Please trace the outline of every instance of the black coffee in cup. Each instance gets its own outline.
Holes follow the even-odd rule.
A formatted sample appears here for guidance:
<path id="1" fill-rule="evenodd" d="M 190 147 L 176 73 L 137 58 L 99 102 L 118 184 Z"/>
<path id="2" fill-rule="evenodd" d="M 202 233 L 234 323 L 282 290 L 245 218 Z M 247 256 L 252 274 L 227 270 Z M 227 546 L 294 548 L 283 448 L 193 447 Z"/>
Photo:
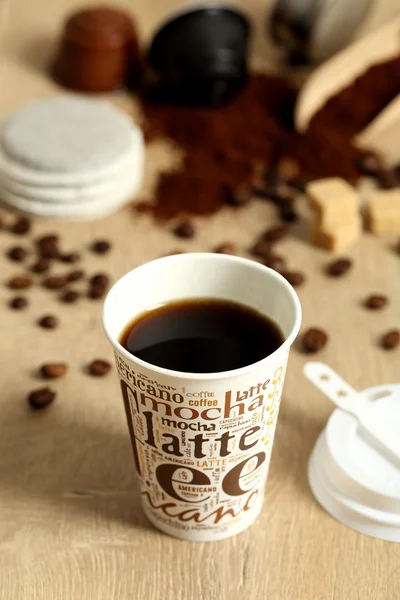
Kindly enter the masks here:
<path id="1" fill-rule="evenodd" d="M 275 323 L 257 311 L 238 303 L 216 299 L 188 299 L 159 306 L 142 314 L 127 325 L 120 338 L 121 345 L 135 356 L 153 365 L 182 372 L 199 373 L 210 373 L 227 371 L 247 366 L 256 362 L 273 353 L 283 342 L 283 335 Z"/>

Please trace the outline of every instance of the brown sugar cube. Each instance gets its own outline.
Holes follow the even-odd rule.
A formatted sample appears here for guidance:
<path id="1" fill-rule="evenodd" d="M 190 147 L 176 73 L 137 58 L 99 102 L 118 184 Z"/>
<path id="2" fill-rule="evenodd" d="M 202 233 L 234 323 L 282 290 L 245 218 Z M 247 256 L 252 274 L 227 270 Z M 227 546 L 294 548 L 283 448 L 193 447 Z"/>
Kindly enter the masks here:
<path id="1" fill-rule="evenodd" d="M 366 212 L 369 229 L 374 233 L 378 234 L 393 233 L 400 233 L 400 189 L 391 189 L 389 190 L 380 190 L 375 192 L 366 202 Z"/>
<path id="2" fill-rule="evenodd" d="M 359 216 L 353 221 L 334 228 L 321 229 L 319 225 L 313 224 L 310 231 L 310 240 L 313 244 L 334 252 L 342 252 L 346 250 L 356 242 L 360 236 L 362 230 L 361 219 Z"/>
<path id="3" fill-rule="evenodd" d="M 334 227 L 339 226 L 353 219 L 358 215 L 359 203 L 359 199 L 355 189 L 343 179 L 336 177 L 331 177 L 313 181 L 306 186 L 306 190 L 310 205 L 315 212 L 320 230 L 329 230 Z"/>

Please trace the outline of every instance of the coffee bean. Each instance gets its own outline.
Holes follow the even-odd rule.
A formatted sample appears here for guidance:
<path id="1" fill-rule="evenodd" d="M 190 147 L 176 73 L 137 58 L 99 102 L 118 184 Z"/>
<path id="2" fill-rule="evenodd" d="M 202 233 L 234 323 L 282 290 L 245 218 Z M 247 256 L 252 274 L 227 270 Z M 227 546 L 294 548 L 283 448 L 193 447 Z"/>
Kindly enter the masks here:
<path id="1" fill-rule="evenodd" d="M 50 234 L 41 237 L 37 241 L 37 246 L 39 254 L 42 257 L 52 259 L 58 259 L 61 255 L 58 245 L 58 236 L 55 234 Z"/>
<path id="2" fill-rule="evenodd" d="M 80 295 L 79 293 L 74 290 L 68 290 L 61 295 L 60 300 L 65 303 L 74 303 L 79 299 Z"/>
<path id="3" fill-rule="evenodd" d="M 60 255 L 60 260 L 65 263 L 75 263 L 79 261 L 81 257 L 79 253 L 75 252 L 70 252 L 72 253 L 68 253 Z"/>
<path id="4" fill-rule="evenodd" d="M 334 277 L 339 277 L 345 274 L 352 266 L 352 261 L 346 258 L 342 258 L 334 261 L 329 264 L 328 265 L 326 270 L 328 274 Z"/>
<path id="5" fill-rule="evenodd" d="M 146 214 L 151 212 L 152 210 L 152 204 L 148 202 L 144 201 L 140 201 L 133 204 L 133 209 L 139 214 Z"/>
<path id="6" fill-rule="evenodd" d="M 48 259 L 44 258 L 41 258 L 31 266 L 31 271 L 37 274 L 40 274 L 45 272 L 49 270 L 50 266 L 50 263 Z"/>
<path id="7" fill-rule="evenodd" d="M 293 180 L 297 179 L 300 174 L 300 166 L 297 160 L 290 156 L 284 156 L 279 159 L 276 169 L 278 179 L 285 182 L 289 182 Z"/>
<path id="8" fill-rule="evenodd" d="M 91 250 L 96 253 L 99 254 L 104 254 L 108 252 L 111 248 L 111 243 L 105 240 L 96 240 L 91 246 Z"/>
<path id="9" fill-rule="evenodd" d="M 366 307 L 372 310 L 379 310 L 383 308 L 387 305 L 388 301 L 388 297 L 381 295 L 371 295 L 366 299 L 365 304 Z"/>
<path id="10" fill-rule="evenodd" d="M 235 246 L 231 243 L 227 242 L 216 247 L 214 251 L 216 253 L 232 255 L 235 255 Z"/>
<path id="11" fill-rule="evenodd" d="M 54 290 L 60 289 L 64 287 L 67 283 L 67 281 L 65 277 L 61 276 L 50 276 L 46 278 L 45 278 L 43 282 L 43 286 L 49 289 Z"/>
<path id="12" fill-rule="evenodd" d="M 195 234 L 195 230 L 194 227 L 190 221 L 183 221 L 174 227 L 173 232 L 177 237 L 190 239 L 188 238 L 193 238 Z"/>
<path id="13" fill-rule="evenodd" d="M 278 226 L 268 229 L 262 234 L 261 239 L 262 239 L 270 243 L 274 243 L 282 239 L 287 235 L 288 231 L 286 227 L 282 226 Z"/>
<path id="14" fill-rule="evenodd" d="M 29 276 L 17 276 L 8 281 L 8 287 L 11 289 L 26 289 L 32 286 L 33 282 L 31 277 Z"/>
<path id="15" fill-rule="evenodd" d="M 290 187 L 297 192 L 301 194 L 305 194 L 306 192 L 306 187 L 307 185 L 311 180 L 303 175 L 298 178 L 294 180 L 290 181 Z"/>
<path id="16" fill-rule="evenodd" d="M 282 272 L 281 270 L 281 275 L 294 287 L 298 287 L 302 285 L 305 281 L 305 276 L 304 274 L 300 272 L 283 270 Z"/>
<path id="17" fill-rule="evenodd" d="M 279 210 L 285 202 L 294 202 L 294 196 L 293 192 L 286 182 L 277 182 L 273 176 L 270 176 L 274 178 L 272 178 L 267 185 L 265 197 L 266 199 L 271 201 L 278 206 Z"/>
<path id="18" fill-rule="evenodd" d="M 285 270 L 286 262 L 286 260 L 282 257 L 275 255 L 271 254 L 264 263 L 265 265 L 266 266 L 278 272 L 281 272 Z"/>
<path id="19" fill-rule="evenodd" d="M 298 219 L 298 215 L 294 208 L 294 205 L 292 201 L 284 201 L 279 208 L 279 212 L 281 219 L 287 223 L 292 223 L 297 221 Z"/>
<path id="20" fill-rule="evenodd" d="M 4 229 L 5 227 L 5 221 L 2 215 L 0 215 L 0 230 Z"/>
<path id="21" fill-rule="evenodd" d="M 320 329 L 316 328 L 309 328 L 303 335 L 302 342 L 303 350 L 307 353 L 315 353 L 323 349 L 327 343 L 328 339 L 328 336 L 326 332 Z"/>
<path id="22" fill-rule="evenodd" d="M 9 304 L 10 308 L 17 310 L 25 309 L 28 305 L 28 301 L 26 298 L 22 297 L 16 297 L 11 300 L 10 300 Z"/>
<path id="23" fill-rule="evenodd" d="M 96 284 L 90 286 L 88 294 L 88 297 L 92 299 L 99 299 L 103 297 L 106 294 L 107 290 L 107 286 L 105 286 L 101 284 Z"/>
<path id="24" fill-rule="evenodd" d="M 395 249 L 396 253 L 400 255 L 400 238 L 397 242 L 397 243 L 395 247 Z"/>
<path id="25" fill-rule="evenodd" d="M 245 205 L 252 199 L 253 193 L 249 185 L 245 184 L 235 188 L 230 188 L 227 192 L 226 198 L 226 202 L 231 206 L 240 207 Z"/>
<path id="26" fill-rule="evenodd" d="M 43 328 L 48 329 L 53 329 L 57 327 L 58 325 L 58 320 L 55 316 L 51 315 L 45 315 L 39 319 L 38 324 L 40 326 Z"/>
<path id="27" fill-rule="evenodd" d="M 259 239 L 250 250 L 250 253 L 254 256 L 267 260 L 271 253 L 271 243 L 263 239 Z"/>
<path id="28" fill-rule="evenodd" d="M 46 363 L 40 368 L 40 372 L 43 378 L 50 379 L 54 379 L 62 377 L 67 373 L 68 367 L 66 363 Z"/>
<path id="29" fill-rule="evenodd" d="M 10 228 L 11 232 L 17 235 L 23 235 L 29 233 L 29 232 L 31 228 L 31 220 L 26 217 L 18 217 Z"/>
<path id="30" fill-rule="evenodd" d="M 85 274 L 83 270 L 74 270 L 72 271 L 66 275 L 66 278 L 67 282 L 74 282 L 79 280 L 83 278 Z"/>
<path id="31" fill-rule="evenodd" d="M 397 348 L 400 342 L 400 332 L 397 330 L 390 330 L 382 336 L 381 344 L 384 349 L 391 350 Z"/>
<path id="32" fill-rule="evenodd" d="M 363 153 L 361 157 L 357 160 L 358 167 L 363 174 L 372 176 L 376 177 L 379 171 L 382 167 L 382 161 L 378 155 L 372 151 L 368 151 Z"/>
<path id="33" fill-rule="evenodd" d="M 96 376 L 105 376 L 111 369 L 111 365 L 108 361 L 100 359 L 97 359 L 92 361 L 89 365 L 88 369 L 90 374 Z"/>
<path id="34" fill-rule="evenodd" d="M 110 280 L 109 276 L 104 273 L 99 273 L 94 275 L 93 275 L 90 280 L 90 284 L 93 285 L 101 285 L 106 287 L 110 284 Z"/>
<path id="35" fill-rule="evenodd" d="M 57 245 L 59 241 L 59 236 L 56 234 L 47 234 L 37 239 L 37 244 L 39 245 L 56 243 Z"/>
<path id="36" fill-rule="evenodd" d="M 256 196 L 264 197 L 266 188 L 266 172 L 265 165 L 261 162 L 257 162 L 253 165 L 250 180 L 250 185 L 252 193 Z"/>
<path id="37" fill-rule="evenodd" d="M 391 169 L 381 168 L 377 174 L 379 186 L 384 189 L 390 189 L 398 187 L 400 182 L 399 181 L 396 171 Z"/>
<path id="38" fill-rule="evenodd" d="M 26 258 L 27 254 L 27 250 L 25 248 L 18 246 L 17 246 L 10 248 L 7 252 L 7 257 L 11 260 L 15 261 L 16 262 L 21 262 Z"/>
<path id="39" fill-rule="evenodd" d="M 34 390 L 28 396 L 28 401 L 31 406 L 36 409 L 43 408 L 49 405 L 54 401 L 56 397 L 56 393 L 48 387 L 45 387 Z"/>

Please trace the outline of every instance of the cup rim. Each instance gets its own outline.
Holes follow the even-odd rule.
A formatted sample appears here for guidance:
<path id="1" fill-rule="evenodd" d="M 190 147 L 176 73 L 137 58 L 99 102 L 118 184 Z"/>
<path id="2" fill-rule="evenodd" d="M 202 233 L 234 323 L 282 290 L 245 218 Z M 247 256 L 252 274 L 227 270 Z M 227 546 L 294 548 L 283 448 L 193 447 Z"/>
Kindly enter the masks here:
<path id="1" fill-rule="evenodd" d="M 121 353 L 127 360 L 132 361 L 132 355 L 137 364 L 157 374 L 187 380 L 220 380 L 245 375 L 260 367 L 284 349 L 290 348 L 300 329 L 302 314 L 301 304 L 297 294 L 294 289 L 284 277 L 276 271 L 252 260 L 235 256 L 203 252 L 198 252 L 166 256 L 152 260 L 136 267 L 117 280 L 109 291 L 104 301 L 102 315 L 102 323 L 104 331 L 111 345 Z M 121 345 L 118 339 L 111 334 L 107 321 L 108 305 L 111 294 L 117 285 L 131 276 L 133 272 L 144 269 L 150 265 L 167 261 L 180 262 L 189 257 L 195 261 L 204 259 L 208 255 L 213 257 L 221 262 L 235 262 L 259 271 L 261 275 L 267 274 L 281 283 L 286 290 L 293 305 L 294 317 L 294 323 L 290 332 L 281 345 L 272 353 L 254 363 L 232 370 L 208 373 L 198 373 L 178 371 L 154 365 L 133 355 Z"/>

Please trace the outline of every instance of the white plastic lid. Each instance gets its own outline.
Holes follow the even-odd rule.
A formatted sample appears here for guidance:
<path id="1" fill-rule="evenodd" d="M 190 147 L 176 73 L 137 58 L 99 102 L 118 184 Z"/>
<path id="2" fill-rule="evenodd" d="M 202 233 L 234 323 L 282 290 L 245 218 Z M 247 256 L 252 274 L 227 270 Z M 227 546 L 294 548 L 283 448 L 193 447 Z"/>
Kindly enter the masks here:
<path id="1" fill-rule="evenodd" d="M 380 450 L 376 449 L 361 429 L 356 418 L 337 408 L 332 414 L 325 429 L 320 436 L 310 457 L 308 475 L 311 488 L 316 499 L 326 511 L 339 521 L 359 532 L 388 541 L 400 542 L 400 464 L 396 464 Z M 396 384 L 367 389 L 360 393 L 367 399 L 374 402 L 374 410 L 394 428 L 400 432 L 400 385 Z"/>

